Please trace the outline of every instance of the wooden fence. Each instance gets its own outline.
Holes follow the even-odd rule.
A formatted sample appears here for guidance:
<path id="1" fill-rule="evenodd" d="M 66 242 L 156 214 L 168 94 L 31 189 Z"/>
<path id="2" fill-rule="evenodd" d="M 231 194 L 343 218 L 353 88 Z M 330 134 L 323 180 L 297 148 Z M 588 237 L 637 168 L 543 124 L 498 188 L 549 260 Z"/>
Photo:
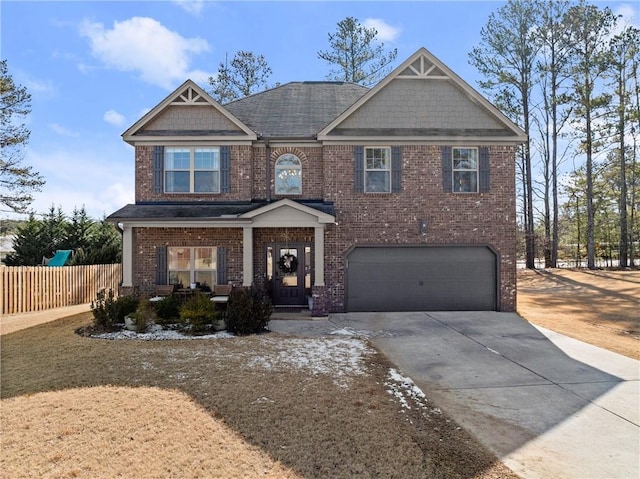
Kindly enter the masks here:
<path id="1" fill-rule="evenodd" d="M 108 264 L 104 265 L 91 265 L 56 267 L 38 266 L 28 266 L 12 267 L 0 266 L 0 315 L 32 312 L 73 305 L 89 303 L 96 298 L 97 291 L 102 288 L 112 289 L 117 292 L 122 270 L 121 264 Z"/>

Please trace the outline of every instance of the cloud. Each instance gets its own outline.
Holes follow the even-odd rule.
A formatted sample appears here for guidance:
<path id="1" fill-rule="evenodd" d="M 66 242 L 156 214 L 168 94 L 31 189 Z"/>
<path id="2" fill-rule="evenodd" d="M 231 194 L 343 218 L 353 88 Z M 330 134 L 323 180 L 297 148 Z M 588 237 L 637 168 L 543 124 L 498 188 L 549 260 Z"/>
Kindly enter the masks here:
<path id="1" fill-rule="evenodd" d="M 172 89 L 188 77 L 192 55 L 203 53 L 210 49 L 206 40 L 199 38 L 184 38 L 179 34 L 168 29 L 156 20 L 146 17 L 134 17 L 120 22 L 115 21 L 112 29 L 105 29 L 103 24 L 86 20 L 80 25 L 80 34 L 89 39 L 93 55 L 106 66 L 117 70 L 137 72 L 141 80 L 168 90 Z"/>
<path id="2" fill-rule="evenodd" d="M 622 16 L 620 23 L 621 23 L 625 26 L 629 25 L 634 26 L 637 28 L 640 27 L 640 20 L 637 8 L 629 4 L 622 4 L 616 8 L 614 13 Z"/>
<path id="3" fill-rule="evenodd" d="M 364 20 L 363 25 L 367 28 L 375 28 L 378 33 L 376 38 L 380 41 L 393 41 L 397 38 L 401 31 L 401 29 L 391 26 L 381 19 L 372 18 L 368 18 Z"/>
<path id="4" fill-rule="evenodd" d="M 51 123 L 47 125 L 49 126 L 48 127 L 57 134 L 61 136 L 72 137 L 79 137 L 79 133 L 73 131 L 68 129 L 65 127 L 56 123 Z"/>
<path id="5" fill-rule="evenodd" d="M 115 126 L 122 126 L 125 122 L 125 117 L 119 113 L 114 110 L 109 110 L 103 114 L 103 118 L 106 122 L 111 124 Z"/>
<path id="6" fill-rule="evenodd" d="M 56 207 L 60 206 L 64 212 L 70 214 L 74 208 L 84 205 L 87 212 L 92 218 L 100 218 L 105 214 L 110 214 L 128 203 L 132 203 L 134 198 L 134 178 L 133 159 L 130 151 L 128 156 L 120 146 L 104 144 L 98 146 L 94 144 L 90 147 L 75 144 L 65 147 L 44 151 L 27 148 L 26 159 L 28 164 L 45 177 L 46 181 L 42 191 L 34 194 L 35 201 L 31 206 L 36 212 L 46 212 L 52 204 Z"/>
<path id="7" fill-rule="evenodd" d="M 187 12 L 197 17 L 202 11 L 204 7 L 204 0 L 174 0 L 174 3 L 183 9 Z"/>

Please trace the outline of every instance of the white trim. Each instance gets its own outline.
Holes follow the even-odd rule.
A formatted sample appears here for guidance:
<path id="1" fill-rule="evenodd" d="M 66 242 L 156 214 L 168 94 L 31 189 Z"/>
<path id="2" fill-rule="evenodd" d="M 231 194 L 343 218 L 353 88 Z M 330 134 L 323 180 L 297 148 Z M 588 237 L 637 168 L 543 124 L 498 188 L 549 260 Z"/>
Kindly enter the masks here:
<path id="1" fill-rule="evenodd" d="M 416 145 L 423 145 L 428 146 L 432 145 L 441 146 L 446 146 L 471 143 L 485 145 L 498 145 L 503 146 L 526 141 L 526 137 L 485 137 L 477 136 L 423 137 L 377 136 L 373 137 L 343 136 L 341 137 L 329 137 L 322 140 L 324 146 L 344 145 L 365 146 L 375 145 L 383 142 L 388 145 L 393 146 Z"/>
<path id="2" fill-rule="evenodd" d="M 285 207 L 292 208 L 308 215 L 309 217 L 315 217 L 315 220 L 310 218 L 310 222 L 316 221 L 316 224 L 329 224 L 335 222 L 335 217 L 329 214 L 319 211 L 296 202 L 290 199 L 285 198 L 252 211 L 243 214 L 238 217 L 241 219 L 250 219 L 254 220 L 272 211 Z M 279 224 L 265 225 L 260 225 L 260 227 L 270 227 L 293 226 L 289 224 L 277 223 Z"/>
<path id="3" fill-rule="evenodd" d="M 127 225 L 123 225 L 122 252 L 122 287 L 131 287 L 133 284 L 133 229 Z"/>
<path id="4" fill-rule="evenodd" d="M 249 226 L 247 227 L 243 227 L 243 241 L 242 245 L 243 249 L 243 287 L 250 287 L 253 282 L 253 228 Z"/>

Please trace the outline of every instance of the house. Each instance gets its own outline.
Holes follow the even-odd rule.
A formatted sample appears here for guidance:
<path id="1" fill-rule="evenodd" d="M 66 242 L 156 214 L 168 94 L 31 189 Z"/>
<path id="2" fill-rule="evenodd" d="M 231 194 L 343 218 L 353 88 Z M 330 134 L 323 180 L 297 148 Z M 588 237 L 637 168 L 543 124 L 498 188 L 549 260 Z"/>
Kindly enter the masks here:
<path id="1" fill-rule="evenodd" d="M 135 147 L 135 201 L 108 216 L 123 233 L 123 290 L 134 288 L 151 295 L 156 284 L 232 284 L 246 287 L 256 284 L 268 288 L 275 306 L 303 306 L 311 296 L 313 315 L 345 311 L 470 310 L 515 311 L 516 300 L 515 147 L 526 140 L 524 132 L 427 50 L 422 47 L 372 89 L 344 82 L 292 82 L 221 106 L 191 80 L 184 83 L 122 134 L 124 140 Z"/>

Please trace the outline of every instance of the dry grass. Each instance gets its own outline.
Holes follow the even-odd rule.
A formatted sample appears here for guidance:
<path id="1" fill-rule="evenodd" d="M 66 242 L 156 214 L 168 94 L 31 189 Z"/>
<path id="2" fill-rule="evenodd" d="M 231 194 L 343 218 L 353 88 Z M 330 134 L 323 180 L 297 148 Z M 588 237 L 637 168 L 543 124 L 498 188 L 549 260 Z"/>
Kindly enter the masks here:
<path id="1" fill-rule="evenodd" d="M 0 467 L 15 477 L 265 477 L 346 478 L 350 477 L 421 478 L 512 478 L 517 477 L 433 405 L 410 400 L 408 410 L 386 391 L 390 365 L 381 354 L 369 351 L 352 370 L 341 364 L 342 375 L 337 377 L 335 368 L 316 368 L 289 354 L 293 341 L 275 334 L 219 340 L 145 342 L 97 340 L 77 336 L 72 330 L 90 322 L 90 312 L 3 336 L 1 371 L 3 451 Z M 327 340 L 325 345 L 339 361 L 344 339 Z M 296 340 L 298 355 L 319 345 L 311 340 Z"/>
<path id="2" fill-rule="evenodd" d="M 531 322 L 580 340 L 640 361 L 640 270 L 615 271 L 595 270 L 563 270 L 557 269 L 542 271 L 523 270 L 518 273 L 518 313 Z"/>

